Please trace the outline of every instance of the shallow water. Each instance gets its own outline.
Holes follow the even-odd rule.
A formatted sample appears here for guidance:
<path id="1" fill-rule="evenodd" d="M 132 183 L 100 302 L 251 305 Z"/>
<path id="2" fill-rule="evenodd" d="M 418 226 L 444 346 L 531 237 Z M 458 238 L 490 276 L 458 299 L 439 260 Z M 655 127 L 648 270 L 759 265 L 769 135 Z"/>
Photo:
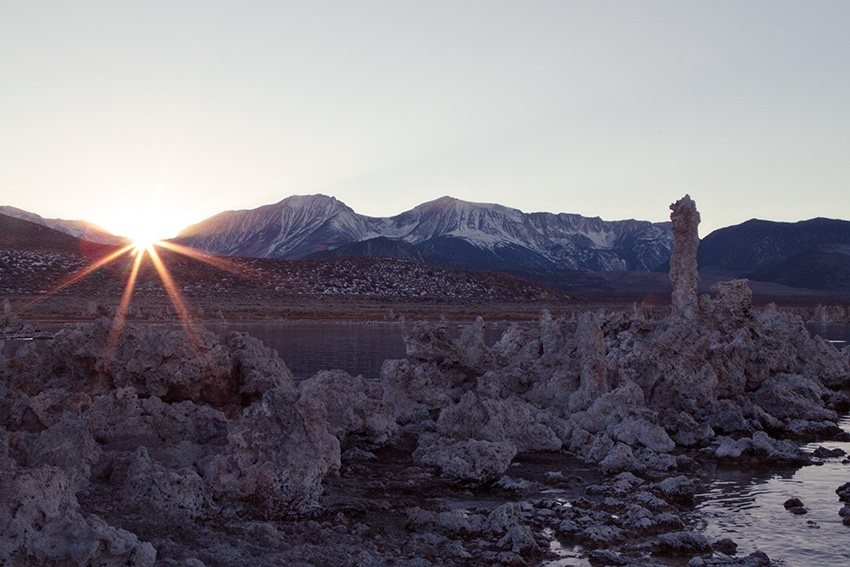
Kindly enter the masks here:
<path id="1" fill-rule="evenodd" d="M 760 549 L 773 559 L 780 559 L 790 566 L 827 566 L 850 565 L 850 526 L 844 526 L 838 512 L 843 506 L 834 490 L 850 479 L 850 465 L 842 464 L 842 458 L 828 460 L 823 465 L 803 467 L 799 469 L 760 473 L 741 471 L 719 471 L 708 492 L 697 497 L 702 502 L 696 507 L 701 517 L 701 528 L 712 541 L 727 536 L 739 544 L 739 556 Z M 795 515 L 787 511 L 782 504 L 787 500 L 795 497 L 800 499 L 808 511 L 805 515 Z M 831 449 L 839 447 L 850 454 L 850 443 L 823 442 L 804 447 L 810 451 L 821 445 Z M 840 424 L 845 430 L 850 431 L 850 417 L 845 417 Z"/>

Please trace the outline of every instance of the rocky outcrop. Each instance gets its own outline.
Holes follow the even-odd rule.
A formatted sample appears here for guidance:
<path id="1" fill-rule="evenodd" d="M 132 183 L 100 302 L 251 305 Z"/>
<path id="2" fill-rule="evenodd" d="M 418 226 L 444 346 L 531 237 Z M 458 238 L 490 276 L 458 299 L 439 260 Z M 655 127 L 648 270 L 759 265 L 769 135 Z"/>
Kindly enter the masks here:
<path id="1" fill-rule="evenodd" d="M 700 217 L 695 204 L 688 194 L 670 206 L 673 236 L 674 242 L 672 255 L 670 261 L 670 278 L 673 285 L 672 302 L 674 315 L 690 320 L 695 318 L 699 313 L 698 296 L 698 277 L 696 253 L 699 242 L 698 229 Z"/>

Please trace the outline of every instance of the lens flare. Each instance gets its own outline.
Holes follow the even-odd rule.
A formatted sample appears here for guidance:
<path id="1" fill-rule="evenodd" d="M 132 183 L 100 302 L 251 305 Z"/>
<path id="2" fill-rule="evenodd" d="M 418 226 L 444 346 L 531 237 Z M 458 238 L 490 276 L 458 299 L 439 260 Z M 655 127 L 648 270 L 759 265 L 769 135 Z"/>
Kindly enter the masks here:
<path id="1" fill-rule="evenodd" d="M 129 254 L 135 257 L 118 306 L 115 313 L 105 347 L 104 357 L 107 366 L 113 358 L 122 332 L 124 328 L 132 297 L 143 261 L 148 258 L 153 265 L 158 276 L 180 321 L 192 349 L 205 366 L 212 364 L 204 355 L 200 333 L 191 316 L 187 303 L 156 248 L 164 248 L 186 257 L 201 261 L 222 270 L 254 280 L 263 280 L 258 275 L 246 273 L 245 267 L 229 260 L 212 256 L 201 251 L 154 238 L 138 237 L 132 243 L 110 253 L 97 260 L 90 265 L 69 276 L 52 289 L 18 311 L 26 311 L 61 290 L 75 283 L 103 267 Z"/>

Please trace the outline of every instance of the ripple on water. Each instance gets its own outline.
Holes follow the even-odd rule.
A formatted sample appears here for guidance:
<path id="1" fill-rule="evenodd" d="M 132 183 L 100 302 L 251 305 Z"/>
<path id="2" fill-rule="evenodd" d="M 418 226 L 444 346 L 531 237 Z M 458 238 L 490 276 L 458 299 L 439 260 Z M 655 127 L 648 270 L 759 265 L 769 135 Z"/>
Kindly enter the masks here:
<path id="1" fill-rule="evenodd" d="M 850 527 L 844 525 L 838 512 L 843 506 L 835 492 L 836 487 L 850 480 L 850 466 L 841 463 L 842 459 L 830 459 L 821 465 L 762 473 L 727 471 L 720 472 L 708 491 L 699 497 L 700 503 L 697 508 L 701 515 L 702 529 L 711 540 L 730 536 L 739 546 L 739 554 L 747 554 L 759 548 L 774 559 L 782 560 L 788 565 L 850 565 Z M 798 497 L 809 511 L 805 515 L 795 515 L 784 509 L 786 499 Z M 811 452 L 818 446 L 842 449 L 850 454 L 850 443 L 824 442 L 803 447 Z M 840 424 L 846 430 L 850 430 L 850 418 L 845 417 Z"/>

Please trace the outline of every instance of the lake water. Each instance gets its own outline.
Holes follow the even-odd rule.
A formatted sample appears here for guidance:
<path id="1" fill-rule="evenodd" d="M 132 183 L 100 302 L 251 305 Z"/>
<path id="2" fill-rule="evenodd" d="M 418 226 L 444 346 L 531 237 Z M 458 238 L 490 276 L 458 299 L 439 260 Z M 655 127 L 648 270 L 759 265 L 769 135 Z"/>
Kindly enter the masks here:
<path id="1" fill-rule="evenodd" d="M 232 331 L 245 332 L 261 340 L 268 346 L 275 349 L 297 380 L 309 378 L 322 369 L 341 369 L 355 376 L 359 374 L 368 379 L 379 379 L 382 363 L 388 359 L 406 359 L 405 345 L 402 338 L 405 324 L 396 322 L 360 323 L 316 322 L 286 322 L 282 323 L 246 323 L 217 325 L 210 328 L 222 336 Z M 492 345 L 507 328 L 507 324 L 496 323 L 485 326 L 485 342 Z M 462 328 L 454 324 L 449 328 L 450 334 L 459 336 Z"/>
<path id="2" fill-rule="evenodd" d="M 824 464 L 772 472 L 720 471 L 708 492 L 698 497 L 701 502 L 697 507 L 701 520 L 701 530 L 713 540 L 729 537 L 739 544 L 739 556 L 761 548 L 770 558 L 783 559 L 788 566 L 850 566 L 850 526 L 844 526 L 838 512 L 843 506 L 834 490 L 850 480 L 850 467 L 840 458 L 828 459 Z M 782 506 L 789 498 L 800 498 L 809 513 L 795 516 Z M 830 449 L 839 448 L 850 454 L 850 443 L 823 442 L 804 447 L 810 452 L 821 445 Z M 850 418 L 845 417 L 840 424 L 845 431 L 850 431 Z"/>
<path id="3" fill-rule="evenodd" d="M 372 323 L 306 322 L 287 322 L 269 323 L 255 322 L 212 326 L 211 329 L 222 335 L 230 331 L 246 332 L 262 340 L 270 347 L 275 349 L 297 379 L 305 379 L 323 369 L 341 369 L 353 375 L 359 374 L 368 379 L 378 379 L 383 360 L 407 358 L 402 335 L 405 323 L 386 322 Z M 832 341 L 840 348 L 850 342 L 850 325 L 829 323 L 808 325 L 810 331 Z M 492 345 L 509 326 L 504 323 L 489 323 L 485 329 L 485 341 Z M 462 326 L 452 325 L 449 331 L 458 336 Z"/>

